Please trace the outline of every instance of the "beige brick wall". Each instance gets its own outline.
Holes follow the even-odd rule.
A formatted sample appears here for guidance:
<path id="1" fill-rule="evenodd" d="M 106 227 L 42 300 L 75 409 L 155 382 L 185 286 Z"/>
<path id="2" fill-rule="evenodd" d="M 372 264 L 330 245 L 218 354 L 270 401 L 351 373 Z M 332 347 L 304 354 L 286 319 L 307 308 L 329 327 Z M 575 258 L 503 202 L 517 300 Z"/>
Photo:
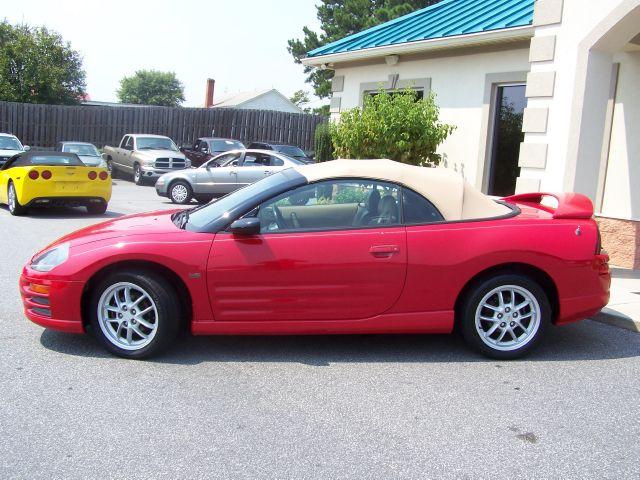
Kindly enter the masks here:
<path id="1" fill-rule="evenodd" d="M 596 219 L 599 225 L 602 239 L 603 248 L 610 256 L 610 261 L 612 265 L 628 268 L 636 269 L 640 269 L 640 222 L 636 221 L 626 220 L 604 217 L 597 217 Z"/>

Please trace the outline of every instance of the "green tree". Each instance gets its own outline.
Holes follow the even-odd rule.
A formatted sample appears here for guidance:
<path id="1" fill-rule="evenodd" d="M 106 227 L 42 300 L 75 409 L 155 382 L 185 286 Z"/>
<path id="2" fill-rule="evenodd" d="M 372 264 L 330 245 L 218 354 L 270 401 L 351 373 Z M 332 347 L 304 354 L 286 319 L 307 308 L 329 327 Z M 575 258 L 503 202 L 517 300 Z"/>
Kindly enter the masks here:
<path id="1" fill-rule="evenodd" d="M 153 70 L 140 70 L 130 77 L 125 77 L 121 80 L 119 89 L 117 95 L 120 102 L 125 103 L 177 107 L 185 100 L 183 84 L 179 81 L 174 72 L 164 72 Z"/>
<path id="2" fill-rule="evenodd" d="M 288 44 L 288 50 L 293 57 L 295 62 L 299 64 L 309 51 L 345 37 L 438 2 L 439 0 L 322 0 L 317 7 L 317 17 L 320 21 L 321 33 L 315 32 L 305 25 L 302 39 L 289 39 Z M 333 71 L 304 66 L 304 71 L 307 76 L 306 82 L 313 86 L 315 94 L 321 98 L 327 98 L 331 95 L 330 80 L 333 76 Z"/>
<path id="3" fill-rule="evenodd" d="M 291 96 L 290 101 L 300 108 L 305 111 L 309 111 L 304 107 L 310 102 L 309 93 L 304 90 L 300 89 Z"/>
<path id="4" fill-rule="evenodd" d="M 356 108 L 343 112 L 338 123 L 332 125 L 332 138 L 336 158 L 386 158 L 413 165 L 434 166 L 439 163 L 440 158 L 435 149 L 452 133 L 455 127 L 439 122 L 439 110 L 432 93 L 423 99 L 418 99 L 416 92 L 409 89 L 389 93 L 381 89 L 377 94 L 366 98 L 364 108 Z"/>
<path id="5" fill-rule="evenodd" d="M 32 27 L 25 24 L 14 26 L 3 20 L 0 24 L 0 100 L 28 103 L 65 104 L 77 104 L 85 94 L 85 73 L 83 69 L 81 56 L 57 33 L 42 27 Z"/>
<path id="6" fill-rule="evenodd" d="M 322 162 L 329 161 L 334 159 L 334 152 L 331 133 L 331 125 L 327 123 L 317 125 L 314 136 L 315 160 L 318 162 Z"/>

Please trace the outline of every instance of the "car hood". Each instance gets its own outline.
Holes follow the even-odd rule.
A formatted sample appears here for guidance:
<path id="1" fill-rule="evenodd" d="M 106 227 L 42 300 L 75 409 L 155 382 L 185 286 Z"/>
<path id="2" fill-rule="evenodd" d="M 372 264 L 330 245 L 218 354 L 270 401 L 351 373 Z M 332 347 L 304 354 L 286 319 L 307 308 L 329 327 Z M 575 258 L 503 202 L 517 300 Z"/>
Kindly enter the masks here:
<path id="1" fill-rule="evenodd" d="M 173 210 L 165 210 L 125 216 L 97 224 L 78 230 L 60 238 L 43 250 L 47 249 L 64 242 L 70 242 L 72 246 L 76 246 L 103 240 L 142 235 L 169 233 L 174 233 L 179 230 L 171 220 L 171 215 L 181 209 L 175 209 Z"/>
<path id="2" fill-rule="evenodd" d="M 83 163 L 88 166 L 99 166 L 103 161 L 101 157 L 89 156 L 83 155 L 79 156 Z"/>
<path id="3" fill-rule="evenodd" d="M 22 153 L 23 153 L 23 150 L 0 150 L 0 157 L 10 157 L 17 154 Z"/>
<path id="4" fill-rule="evenodd" d="M 186 159 L 185 155 L 179 151 L 167 150 L 137 150 L 136 152 L 139 156 L 152 159 L 159 158 L 177 158 Z"/>

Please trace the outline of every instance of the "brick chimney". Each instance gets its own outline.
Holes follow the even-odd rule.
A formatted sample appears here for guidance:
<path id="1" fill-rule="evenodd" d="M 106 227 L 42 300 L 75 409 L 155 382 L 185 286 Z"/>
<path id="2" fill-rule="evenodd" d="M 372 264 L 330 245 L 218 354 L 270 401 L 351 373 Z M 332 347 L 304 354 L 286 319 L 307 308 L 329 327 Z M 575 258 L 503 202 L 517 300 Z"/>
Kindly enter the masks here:
<path id="1" fill-rule="evenodd" d="M 213 106 L 215 80 L 208 77 L 206 87 L 205 104 L 205 108 L 209 108 Z"/>

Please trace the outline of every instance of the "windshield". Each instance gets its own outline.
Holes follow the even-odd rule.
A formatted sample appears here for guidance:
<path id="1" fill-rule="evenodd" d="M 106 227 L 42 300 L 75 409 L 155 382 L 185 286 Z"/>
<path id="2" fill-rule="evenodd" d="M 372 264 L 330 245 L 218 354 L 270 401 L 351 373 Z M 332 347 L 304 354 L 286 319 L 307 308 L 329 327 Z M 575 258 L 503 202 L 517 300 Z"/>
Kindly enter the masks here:
<path id="1" fill-rule="evenodd" d="M 217 220 L 230 217 L 230 211 L 236 207 L 254 198 L 265 191 L 286 181 L 288 178 L 285 174 L 286 170 L 275 173 L 255 183 L 246 186 L 202 207 L 198 207 L 190 212 L 187 230 L 200 230 L 209 224 Z"/>
<path id="2" fill-rule="evenodd" d="M 306 157 L 305 153 L 299 148 L 294 146 L 284 145 L 277 145 L 279 146 L 275 146 L 275 149 L 280 152 L 286 155 L 294 157 Z"/>
<path id="3" fill-rule="evenodd" d="M 172 140 L 166 137 L 137 137 L 137 150 L 167 150 L 178 151 L 177 147 Z"/>
<path id="4" fill-rule="evenodd" d="M 23 148 L 20 142 L 14 137 L 0 136 L 0 150 L 18 150 L 22 151 Z"/>
<path id="5" fill-rule="evenodd" d="M 71 166 L 82 166 L 84 165 L 77 156 L 63 155 L 58 156 L 54 155 L 34 155 L 30 157 L 30 161 L 31 165 L 58 166 L 68 165 Z"/>
<path id="6" fill-rule="evenodd" d="M 233 140 L 214 140 L 211 142 L 212 152 L 223 152 L 231 150 L 240 149 L 244 149 L 244 145 L 241 142 Z"/>
<path id="7" fill-rule="evenodd" d="M 98 151 L 94 145 L 88 144 L 64 144 L 62 151 L 70 153 L 74 153 L 81 156 L 86 156 L 99 157 L 100 155 Z"/>

